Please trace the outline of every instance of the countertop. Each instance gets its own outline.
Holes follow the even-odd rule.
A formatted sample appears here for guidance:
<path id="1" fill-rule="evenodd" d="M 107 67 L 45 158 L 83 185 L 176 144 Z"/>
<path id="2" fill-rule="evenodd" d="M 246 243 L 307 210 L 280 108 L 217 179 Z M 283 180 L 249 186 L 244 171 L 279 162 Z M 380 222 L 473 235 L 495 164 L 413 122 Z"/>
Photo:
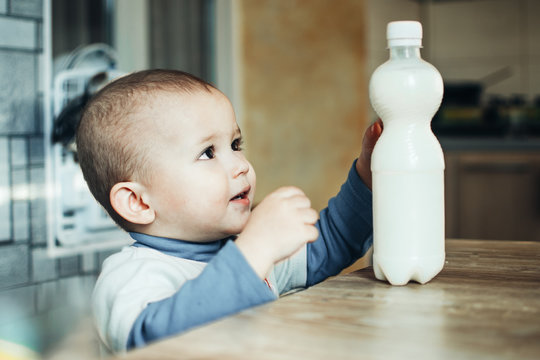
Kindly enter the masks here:
<path id="1" fill-rule="evenodd" d="M 540 242 L 465 240 L 446 240 L 446 265 L 437 277 L 425 285 L 414 283 L 399 287 L 374 279 L 372 267 L 329 279 L 306 290 L 283 297 L 276 301 L 241 313 L 129 353 L 122 359 L 379 359 L 540 359 Z"/>
<path id="2" fill-rule="evenodd" d="M 439 136 L 438 139 L 444 151 L 487 151 L 491 152 L 496 151 L 540 151 L 540 137 L 468 137 L 459 137 Z"/>

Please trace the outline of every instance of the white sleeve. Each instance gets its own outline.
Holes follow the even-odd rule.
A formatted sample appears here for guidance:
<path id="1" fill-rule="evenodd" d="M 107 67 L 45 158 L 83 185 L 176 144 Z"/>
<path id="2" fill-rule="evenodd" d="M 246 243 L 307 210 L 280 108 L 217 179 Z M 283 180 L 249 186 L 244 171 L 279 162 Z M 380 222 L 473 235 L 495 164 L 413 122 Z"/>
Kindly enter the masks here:
<path id="1" fill-rule="evenodd" d="M 92 298 L 94 317 L 100 338 L 109 349 L 115 352 L 125 351 L 128 337 L 134 322 L 142 311 L 149 303 L 161 300 L 171 296 L 187 281 L 198 276 L 206 264 L 189 260 L 174 258 L 149 249 L 126 247 L 122 251 L 107 258 L 103 264 L 102 271 L 96 283 Z"/>
<path id="2" fill-rule="evenodd" d="M 307 265 L 306 246 L 304 246 L 295 254 L 289 258 L 277 264 L 274 268 L 270 276 L 270 281 L 276 285 L 279 294 L 284 294 L 290 291 L 305 288 L 307 279 Z"/>

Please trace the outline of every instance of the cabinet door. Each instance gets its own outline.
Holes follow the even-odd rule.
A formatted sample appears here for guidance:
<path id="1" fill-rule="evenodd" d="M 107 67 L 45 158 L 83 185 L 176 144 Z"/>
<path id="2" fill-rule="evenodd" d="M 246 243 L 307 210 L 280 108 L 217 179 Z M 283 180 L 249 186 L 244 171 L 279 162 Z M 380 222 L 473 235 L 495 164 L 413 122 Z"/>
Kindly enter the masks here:
<path id="1" fill-rule="evenodd" d="M 456 217 L 458 236 L 464 238 L 472 238 L 502 240 L 540 240 L 540 166 L 539 155 L 534 154 L 508 154 L 497 153 L 493 154 L 461 154 L 459 162 L 457 184 L 457 192 L 458 213 Z"/>

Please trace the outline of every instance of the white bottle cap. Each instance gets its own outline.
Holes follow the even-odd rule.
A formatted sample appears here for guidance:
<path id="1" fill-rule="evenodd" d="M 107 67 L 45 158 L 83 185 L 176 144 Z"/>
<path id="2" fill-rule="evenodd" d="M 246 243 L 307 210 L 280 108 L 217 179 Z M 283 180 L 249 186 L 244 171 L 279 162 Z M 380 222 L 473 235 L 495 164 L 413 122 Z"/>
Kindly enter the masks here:
<path id="1" fill-rule="evenodd" d="M 416 21 L 394 21 L 387 24 L 387 33 L 388 47 L 397 46 L 422 46 L 422 26 L 420 22 Z"/>

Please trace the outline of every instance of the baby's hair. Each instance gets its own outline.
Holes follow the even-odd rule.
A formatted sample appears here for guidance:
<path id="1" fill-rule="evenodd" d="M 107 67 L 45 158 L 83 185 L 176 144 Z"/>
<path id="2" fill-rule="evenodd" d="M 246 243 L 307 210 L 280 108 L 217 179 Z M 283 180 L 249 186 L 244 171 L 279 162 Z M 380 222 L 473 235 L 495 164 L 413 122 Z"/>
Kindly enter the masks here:
<path id="1" fill-rule="evenodd" d="M 138 116 L 140 111 L 161 93 L 166 92 L 188 94 L 203 91 L 211 92 L 214 87 L 205 81 L 185 72 L 174 70 L 161 70 L 157 69 L 137 72 L 121 77 L 105 86 L 89 102 L 84 110 L 76 132 L 76 142 L 78 159 L 85 179 L 92 194 L 117 224 L 125 230 L 131 230 L 132 224 L 116 213 L 110 202 L 110 191 L 116 183 L 138 179 L 148 179 L 151 172 L 145 150 L 150 141 L 137 141 L 141 136 L 142 129 L 139 125 L 142 117 Z"/>

